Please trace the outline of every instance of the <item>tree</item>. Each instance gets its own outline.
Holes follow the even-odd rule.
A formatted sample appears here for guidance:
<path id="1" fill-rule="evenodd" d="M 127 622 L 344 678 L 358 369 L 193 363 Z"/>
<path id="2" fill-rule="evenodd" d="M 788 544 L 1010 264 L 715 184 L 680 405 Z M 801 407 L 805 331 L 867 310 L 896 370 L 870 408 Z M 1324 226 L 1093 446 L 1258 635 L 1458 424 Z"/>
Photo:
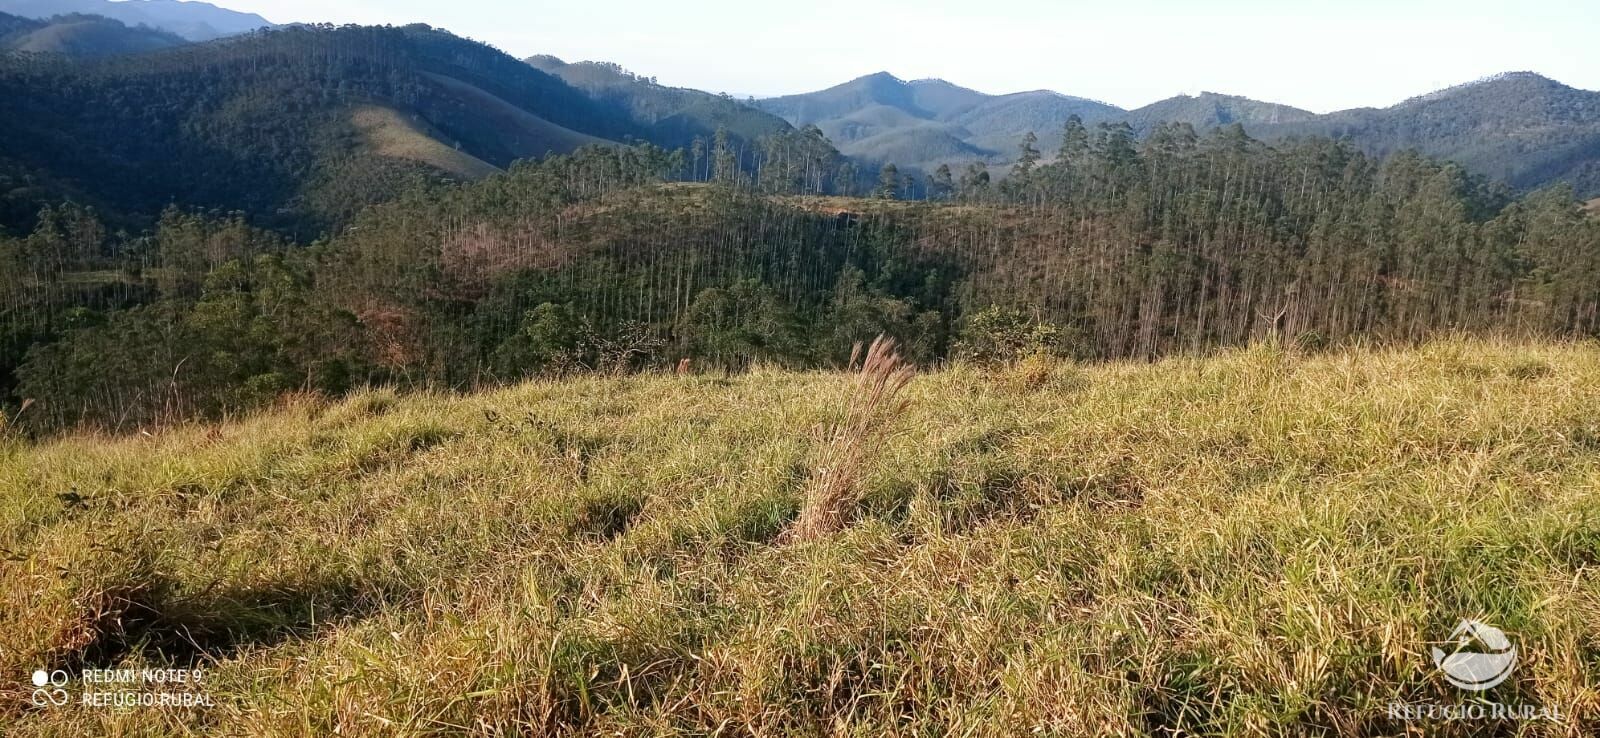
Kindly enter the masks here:
<path id="1" fill-rule="evenodd" d="M 680 352 L 726 367 L 743 368 L 754 362 L 798 363 L 807 356 L 800 321 L 772 288 L 754 280 L 741 280 L 727 289 L 709 288 L 699 293 L 676 325 L 675 332 Z"/>
<path id="2" fill-rule="evenodd" d="M 1011 176 L 1020 181 L 1025 180 L 1032 172 L 1040 157 L 1040 152 L 1036 149 L 1037 136 L 1030 130 L 1024 137 L 1019 147 L 1018 157 L 1012 169 Z"/>
<path id="3" fill-rule="evenodd" d="M 83 268 L 102 254 L 107 232 L 92 210 L 70 203 L 66 203 L 56 207 L 47 206 L 40 212 L 35 230 L 24 241 L 22 255 L 23 264 L 36 275 L 57 275 L 65 271 Z"/>
<path id="4" fill-rule="evenodd" d="M 929 178 L 928 187 L 928 199 L 933 200 L 948 200 L 954 192 L 956 187 L 950 166 L 946 163 L 940 165 L 934 174 Z"/>
<path id="5" fill-rule="evenodd" d="M 593 358 L 585 355 L 588 330 L 570 305 L 545 302 L 526 312 L 517 331 L 496 349 L 494 359 L 496 367 L 503 377 L 512 378 L 531 376 L 544 372 L 571 370 L 588 365 Z"/>
<path id="6" fill-rule="evenodd" d="M 967 317 L 964 321 L 956 347 L 956 354 L 961 358 L 979 363 L 1010 363 L 1037 353 L 1061 353 L 1061 330 L 1058 326 L 1035 318 L 1027 312 L 1019 309 L 991 306 Z"/>
<path id="7" fill-rule="evenodd" d="M 892 162 L 883 165 L 880 171 L 878 187 L 874 192 L 874 197 L 881 199 L 896 199 L 901 185 L 901 179 L 897 168 Z"/>
<path id="8" fill-rule="evenodd" d="M 706 181 L 710 175 L 701 175 L 702 169 L 701 162 L 706 160 L 707 146 L 704 138 L 697 136 L 692 141 L 690 157 L 691 164 L 690 177 L 691 181 Z"/>
<path id="9" fill-rule="evenodd" d="M 894 296 L 867 284 L 865 272 L 853 266 L 844 268 L 833 286 L 829 303 L 816 335 L 818 354 L 823 360 L 841 363 L 848 361 L 853 346 L 858 342 L 867 342 L 879 335 L 888 335 L 898 340 L 913 360 L 926 361 L 936 358 L 940 337 L 941 317 L 937 311 L 919 311 L 913 300 Z"/>
<path id="10" fill-rule="evenodd" d="M 738 158 L 734 151 L 730 136 L 726 128 L 719 126 L 714 134 L 712 156 L 714 170 L 712 180 L 718 182 L 731 184 L 737 181 L 739 172 Z"/>
<path id="11" fill-rule="evenodd" d="M 1064 126 L 1058 160 L 1069 165 L 1081 163 L 1087 155 L 1090 149 L 1089 134 L 1078 114 L 1070 114 L 1067 119 Z"/>
<path id="12" fill-rule="evenodd" d="M 985 163 L 981 162 L 974 162 L 969 164 L 960 181 L 960 195 L 962 199 L 981 199 L 988 191 L 991 179 Z"/>

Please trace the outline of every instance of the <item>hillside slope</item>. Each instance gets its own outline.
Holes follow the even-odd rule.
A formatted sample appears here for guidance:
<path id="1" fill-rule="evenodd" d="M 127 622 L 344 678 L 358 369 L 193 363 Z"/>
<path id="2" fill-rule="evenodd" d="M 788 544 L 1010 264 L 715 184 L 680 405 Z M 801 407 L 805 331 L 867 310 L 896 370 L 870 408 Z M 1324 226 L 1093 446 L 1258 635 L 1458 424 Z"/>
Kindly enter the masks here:
<path id="1" fill-rule="evenodd" d="M 1323 135 L 1350 140 L 1369 152 L 1383 154 L 1410 147 L 1431 156 L 1450 159 L 1478 173 L 1530 190 L 1559 180 L 1573 184 L 1580 194 L 1600 195 L 1600 92 L 1576 89 L 1533 73 L 1506 74 L 1428 94 L 1389 108 L 1344 111 L 1297 122 L 1283 122 L 1273 125 L 1245 125 L 1255 135 L 1274 139 L 1292 135 Z"/>
<path id="2" fill-rule="evenodd" d="M 950 121 L 970 133 L 969 144 L 998 153 L 1008 160 L 1016 151 L 1022 138 L 1029 132 L 1035 132 L 1046 149 L 1053 153 L 1060 132 L 1069 116 L 1077 115 L 1086 125 L 1093 126 L 1099 123 L 1119 119 L 1123 113 L 1119 108 L 1083 98 L 1072 97 L 1049 91 L 1032 91 L 992 97 L 953 116 Z"/>
<path id="3" fill-rule="evenodd" d="M 41 20 L 64 14 L 85 14 L 102 16 L 119 21 L 131 27 L 144 26 L 169 32 L 191 41 L 206 41 L 274 26 L 260 15 L 239 12 L 192 0 L 0 0 L 0 12 Z"/>
<path id="4" fill-rule="evenodd" d="M 0 199 L 42 204 L 73 190 L 133 221 L 152 217 L 168 204 L 244 211 L 271 224 L 313 234 L 342 222 L 366 204 L 387 199 L 419 179 L 485 171 L 481 166 L 433 168 L 434 157 L 389 157 L 394 149 L 374 148 L 352 118 L 357 110 L 373 107 L 394 111 L 437 145 L 498 168 L 517 160 L 635 136 L 648 140 L 649 133 L 559 80 L 484 45 L 423 26 L 399 28 L 291 28 L 127 58 L 64 64 L 22 57 L 0 58 L 0 96 L 7 100 L 8 114 L 0 118 L 0 170 L 22 171 L 23 194 L 0 193 Z M 25 232 L 27 223 L 0 223 Z"/>
<path id="5" fill-rule="evenodd" d="M 768 136 L 788 130 L 789 126 L 780 118 L 724 97 L 697 90 L 668 87 L 626 71 L 614 64 L 587 62 L 568 63 L 552 56 L 536 56 L 525 60 L 532 66 L 558 77 L 587 94 L 599 104 L 614 109 L 618 117 L 631 120 L 642 129 L 649 140 L 671 148 L 690 148 L 695 139 L 710 140 L 718 129 L 723 129 L 734 141 L 748 145 Z"/>
<path id="6" fill-rule="evenodd" d="M 1243 97 L 1204 92 L 1197 96 L 1183 95 L 1156 102 L 1129 112 L 1125 118 L 1139 134 L 1145 134 L 1159 123 L 1186 123 L 1201 131 L 1237 123 L 1247 126 L 1302 122 L 1316 117 L 1311 112 L 1288 106 L 1262 102 Z"/>
<path id="7" fill-rule="evenodd" d="M 125 437 L 85 436 L 0 449 L 0 671 L 69 670 L 68 707 L 28 710 L 25 680 L 6 680 L 0 714 L 12 735 L 174 734 L 363 735 L 461 730 L 489 734 L 1045 735 L 1290 734 L 1396 735 L 1418 727 L 1389 716 L 1390 703 L 1480 704 L 1478 696 L 1449 686 L 1427 656 L 1468 615 L 1505 629 L 1519 650 L 1518 669 L 1493 699 L 1561 712 L 1564 722 L 1524 721 L 1524 736 L 1587 735 L 1599 728 L 1600 558 L 1600 350 L 1593 346 L 1441 342 L 1416 349 L 1298 356 L 1263 347 L 1203 359 L 989 372 L 960 369 L 915 377 L 885 442 L 868 450 L 845 529 L 804 544 L 782 538 L 813 479 L 827 425 L 841 414 L 852 382 L 843 374 L 763 372 L 727 377 L 654 375 L 531 383 L 485 394 L 401 397 L 375 390 L 335 404 L 304 398 L 244 421 Z M 81 668 L 202 667 L 211 707 L 117 710 L 79 706 Z M 1483 735 L 1484 720 L 1425 722 L 1429 736 Z"/>
<path id="8" fill-rule="evenodd" d="M 118 21 L 98 16 L 80 15 L 59 16 L 47 21 L 28 21 L 19 17 L 0 14 L 0 50 L 30 53 L 59 54 L 72 57 L 89 57 L 139 53 L 174 47 L 188 42 L 175 34 L 143 26 L 130 27 Z"/>

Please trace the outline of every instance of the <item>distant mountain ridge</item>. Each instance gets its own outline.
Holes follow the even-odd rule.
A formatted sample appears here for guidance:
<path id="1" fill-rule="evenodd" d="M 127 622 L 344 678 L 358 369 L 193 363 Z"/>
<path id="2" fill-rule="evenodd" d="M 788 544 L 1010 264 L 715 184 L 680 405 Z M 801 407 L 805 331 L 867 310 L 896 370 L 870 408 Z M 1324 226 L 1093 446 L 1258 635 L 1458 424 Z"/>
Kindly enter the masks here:
<path id="1" fill-rule="evenodd" d="M 115 20 L 99 16 L 75 14 L 58 16 L 44 22 L 0 13 L 0 50 L 30 53 L 59 54 L 72 57 L 88 57 L 147 52 L 187 44 L 187 40 L 175 34 L 146 26 L 130 26 Z"/>
<path id="2" fill-rule="evenodd" d="M 881 71 L 817 92 L 757 100 L 755 105 L 796 125 L 816 125 L 847 155 L 873 162 L 892 161 L 901 167 L 928 168 L 951 159 L 996 159 L 1040 123 L 1064 120 L 1073 113 L 1089 121 L 1108 119 L 1123 111 L 1101 102 L 1041 91 L 992 96 L 939 79 L 905 81 Z"/>
<path id="3" fill-rule="evenodd" d="M 1048 157 L 1068 116 L 1077 114 L 1088 126 L 1125 121 L 1141 136 L 1162 122 L 1187 123 L 1200 132 L 1237 123 L 1253 136 L 1267 140 L 1313 135 L 1344 139 L 1376 155 L 1410 147 L 1431 156 L 1454 160 L 1473 171 L 1525 189 L 1560 181 L 1571 182 L 1580 194 L 1600 194 L 1600 93 L 1572 88 L 1530 72 L 1508 73 L 1422 95 L 1384 109 L 1364 108 L 1320 115 L 1294 107 L 1213 92 L 1175 96 L 1133 110 L 1047 90 L 993 96 L 940 80 L 907 81 L 880 71 L 821 91 L 756 100 L 755 105 L 796 125 L 816 125 L 847 154 L 870 164 L 889 163 L 929 172 L 939 164 L 972 161 L 1003 164 L 1012 160 L 1024 135 L 1035 132 L 1040 150 Z"/>
<path id="4" fill-rule="evenodd" d="M 815 124 L 840 146 L 841 152 L 874 162 L 893 161 L 899 166 L 928 170 L 955 157 L 1000 162 L 1008 161 L 1028 132 L 1036 133 L 1048 154 L 1050 141 L 1073 114 L 1091 126 L 1102 122 L 1127 121 L 1141 134 L 1159 122 L 1188 122 L 1199 130 L 1237 122 L 1246 124 L 1303 120 L 1313 115 L 1304 110 L 1209 92 L 1197 97 L 1179 96 L 1130 111 L 1107 103 L 1046 90 L 991 95 L 936 79 L 904 81 L 884 71 L 816 92 L 756 100 L 756 105 L 797 125 Z"/>
<path id="5" fill-rule="evenodd" d="M 107 0 L 0 0 L 0 12 L 38 20 L 46 20 L 59 15 L 80 14 L 104 16 L 134 28 L 141 25 L 175 34 L 191 41 L 206 41 L 274 26 L 260 15 L 235 11 L 192 0 L 125 0 L 118 2 Z"/>
<path id="6" fill-rule="evenodd" d="M 0 55 L 0 224 L 22 227 L 42 203 L 69 196 L 123 213 L 149 215 L 172 203 L 248 211 L 278 223 L 334 225 L 363 206 L 392 196 L 416 176 L 474 180 L 520 159 L 570 152 L 587 144 L 646 141 L 668 148 L 686 148 L 724 129 L 742 166 L 765 138 L 797 137 L 772 148 L 782 161 L 802 160 L 784 145 L 823 161 L 842 153 L 855 162 L 829 161 L 826 171 L 876 174 L 865 167 L 892 162 L 908 174 L 932 172 L 940 163 L 1008 163 L 1029 131 L 1046 160 L 1056 152 L 1063 123 L 1074 114 L 1090 125 L 1125 122 L 1141 134 L 1162 121 L 1187 123 L 1200 131 L 1236 124 L 1265 141 L 1314 135 L 1343 139 L 1378 155 L 1410 147 L 1527 190 L 1565 180 L 1585 199 L 1600 196 L 1600 93 L 1576 89 L 1531 73 L 1506 74 L 1413 98 L 1395 106 L 1325 114 L 1218 93 L 1173 97 L 1134 110 L 1045 90 L 992 95 L 938 79 L 903 80 L 885 72 L 868 75 L 822 91 L 742 103 L 728 96 L 665 86 L 611 64 L 536 57 L 522 62 L 495 49 L 421 24 L 399 27 L 287 26 L 204 44 L 181 44 L 177 34 L 90 16 L 68 15 L 41 21 L 0 13 L 0 48 L 94 57 L 59 65 L 27 55 Z M 213 7 L 167 0 L 109 3 L 98 0 L 62 0 L 66 6 Z M 702 146 L 693 163 L 698 176 L 711 176 Z M 40 0 L 0 0 L 0 5 L 40 4 Z"/>

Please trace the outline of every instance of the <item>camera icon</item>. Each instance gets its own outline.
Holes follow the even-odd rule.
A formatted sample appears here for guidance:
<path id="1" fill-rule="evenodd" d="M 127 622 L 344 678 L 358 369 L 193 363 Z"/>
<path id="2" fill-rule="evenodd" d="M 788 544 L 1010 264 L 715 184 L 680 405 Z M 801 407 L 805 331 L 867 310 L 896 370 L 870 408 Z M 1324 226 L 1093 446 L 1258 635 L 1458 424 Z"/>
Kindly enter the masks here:
<path id="1" fill-rule="evenodd" d="M 68 682 L 68 675 L 63 670 L 48 671 L 41 669 L 32 673 L 31 681 L 35 689 L 32 694 L 31 700 L 34 705 L 40 707 L 65 705 L 68 700 L 67 691 L 63 688 Z"/>

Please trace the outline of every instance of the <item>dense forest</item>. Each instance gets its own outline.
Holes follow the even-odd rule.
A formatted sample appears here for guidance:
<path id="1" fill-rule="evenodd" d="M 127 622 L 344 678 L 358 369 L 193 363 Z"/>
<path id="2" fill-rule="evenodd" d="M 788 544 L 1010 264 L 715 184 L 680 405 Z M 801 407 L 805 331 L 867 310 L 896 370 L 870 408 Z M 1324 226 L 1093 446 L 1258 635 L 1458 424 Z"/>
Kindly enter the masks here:
<path id="1" fill-rule="evenodd" d="M 597 146 L 526 162 L 472 184 L 420 180 L 394 200 L 362 209 L 333 236 L 305 243 L 253 226 L 244 216 L 169 209 L 140 236 L 114 232 L 91 208 L 72 203 L 44 209 L 30 233 L 0 240 L 0 385 L 17 425 L 39 431 L 81 424 L 126 428 L 165 419 L 243 411 L 297 390 L 336 393 L 365 383 L 461 388 L 552 373 L 670 368 L 687 358 L 694 370 L 738 370 L 758 362 L 800 367 L 843 364 L 855 342 L 884 332 L 900 338 L 917 361 L 1001 361 L 1039 350 L 1082 358 L 1151 357 L 1275 339 L 1310 349 L 1355 339 L 1412 341 L 1446 330 L 1576 337 L 1600 334 L 1600 221 L 1585 215 L 1570 189 L 1558 187 L 1520 196 L 1451 165 L 1404 152 L 1379 160 L 1326 138 L 1264 145 L 1233 125 L 1200 136 L 1187 124 L 1160 125 L 1141 140 L 1126 123 L 1087 127 L 1073 117 L 1048 146 L 1029 136 L 1003 180 L 979 166 L 913 181 L 886 166 L 870 198 L 815 195 L 837 156 L 816 129 L 787 131 L 762 144 L 770 153 L 758 168 L 739 167 L 725 138 L 698 153 L 649 146 Z M 711 182 L 681 182 L 688 161 Z"/>

